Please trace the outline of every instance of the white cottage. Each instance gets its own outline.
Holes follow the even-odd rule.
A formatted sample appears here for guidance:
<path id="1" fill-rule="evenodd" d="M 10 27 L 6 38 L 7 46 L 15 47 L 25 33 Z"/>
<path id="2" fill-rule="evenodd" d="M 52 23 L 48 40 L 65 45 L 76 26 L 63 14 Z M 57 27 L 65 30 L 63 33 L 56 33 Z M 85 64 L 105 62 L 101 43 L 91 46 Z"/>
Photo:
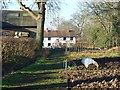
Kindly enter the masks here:
<path id="1" fill-rule="evenodd" d="M 60 48 L 63 46 L 71 47 L 72 46 L 76 43 L 76 36 L 74 32 L 69 30 L 70 31 L 67 31 L 63 30 L 65 31 L 61 30 L 63 31 L 53 30 L 48 30 L 48 29 L 44 31 L 44 39 L 43 44 L 44 42 L 43 48 L 57 48 L 55 47 Z"/>

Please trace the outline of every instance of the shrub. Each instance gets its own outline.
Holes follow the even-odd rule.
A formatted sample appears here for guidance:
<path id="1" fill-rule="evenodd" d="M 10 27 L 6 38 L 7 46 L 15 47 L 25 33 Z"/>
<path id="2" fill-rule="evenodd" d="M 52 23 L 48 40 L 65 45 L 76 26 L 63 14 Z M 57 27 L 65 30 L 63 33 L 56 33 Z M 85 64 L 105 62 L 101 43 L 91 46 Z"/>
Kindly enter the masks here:
<path id="1" fill-rule="evenodd" d="M 6 36 L 8 37 L 3 37 L 2 40 L 2 67 L 3 65 L 2 70 L 3 75 L 11 72 L 21 68 L 33 62 L 34 62 L 35 54 L 34 40 L 31 38 L 16 38 L 10 37 Z"/>
<path id="2" fill-rule="evenodd" d="M 43 57 L 48 57 L 51 53 L 51 49 L 44 49 L 46 48 L 42 49 L 41 51 L 36 52 L 36 58 Z"/>

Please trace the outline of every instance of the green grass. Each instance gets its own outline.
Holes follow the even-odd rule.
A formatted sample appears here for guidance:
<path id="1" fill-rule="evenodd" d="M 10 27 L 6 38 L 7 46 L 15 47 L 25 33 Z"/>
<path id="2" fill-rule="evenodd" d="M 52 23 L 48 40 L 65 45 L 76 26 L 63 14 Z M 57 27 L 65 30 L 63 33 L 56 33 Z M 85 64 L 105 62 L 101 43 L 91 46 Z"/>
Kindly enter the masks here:
<path id="1" fill-rule="evenodd" d="M 98 58 L 111 57 L 120 57 L 120 53 L 116 52 L 102 52 L 90 53 L 91 52 L 81 53 L 74 52 L 70 53 L 67 53 L 67 58 L 68 56 L 69 60 L 72 60 L 78 58 L 89 57 L 94 58 Z"/>
<path id="2" fill-rule="evenodd" d="M 60 59 L 59 57 L 59 60 L 53 58 L 52 60 L 50 59 L 51 60 L 44 58 L 44 61 L 43 58 L 39 59 L 41 60 L 38 60 L 33 64 L 20 70 L 8 75 L 9 76 L 6 76 L 3 78 L 2 87 L 7 88 L 23 87 L 34 87 L 32 86 L 40 88 L 42 87 L 43 88 L 48 87 L 48 86 L 53 88 L 55 87 L 59 87 L 60 84 L 65 83 L 65 81 L 60 79 L 58 73 L 59 72 L 62 70 L 63 70 L 63 60 L 65 59 Z"/>
<path id="3" fill-rule="evenodd" d="M 96 54 L 92 53 L 93 54 L 89 53 L 67 53 L 65 54 L 55 54 L 48 58 L 43 57 L 38 60 L 33 64 L 26 67 L 20 70 L 10 74 L 9 75 L 4 77 L 2 81 L 2 86 L 0 87 L 7 88 L 26 87 L 39 88 L 45 89 L 43 88 L 57 88 L 64 84 L 66 84 L 66 80 L 61 79 L 59 78 L 59 74 L 58 72 L 62 71 L 64 69 L 63 66 L 63 61 L 67 59 L 68 60 L 73 60 L 77 58 L 80 58 L 90 56 L 93 58 L 102 58 L 107 56 L 108 57 L 115 57 L 120 55 L 116 53 L 94 53 Z"/>

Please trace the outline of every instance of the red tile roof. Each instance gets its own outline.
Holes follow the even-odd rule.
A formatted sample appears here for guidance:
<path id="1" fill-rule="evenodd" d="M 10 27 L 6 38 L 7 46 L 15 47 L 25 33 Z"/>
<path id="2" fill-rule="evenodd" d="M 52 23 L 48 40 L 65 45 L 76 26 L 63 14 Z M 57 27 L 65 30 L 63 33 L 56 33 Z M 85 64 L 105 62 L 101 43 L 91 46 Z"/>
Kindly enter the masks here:
<path id="1" fill-rule="evenodd" d="M 49 31 L 51 30 L 45 30 L 44 33 L 44 37 L 76 37 L 76 34 L 72 31 L 64 31 L 62 30 L 63 31 L 53 30 Z"/>

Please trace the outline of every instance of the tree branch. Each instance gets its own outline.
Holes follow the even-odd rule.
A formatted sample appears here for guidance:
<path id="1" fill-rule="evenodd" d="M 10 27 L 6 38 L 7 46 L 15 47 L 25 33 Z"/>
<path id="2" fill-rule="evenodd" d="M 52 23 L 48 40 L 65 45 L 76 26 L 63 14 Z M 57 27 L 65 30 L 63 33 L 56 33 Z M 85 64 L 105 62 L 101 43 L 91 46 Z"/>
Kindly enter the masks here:
<path id="1" fill-rule="evenodd" d="M 44 11 L 45 7 L 45 2 L 37 2 L 38 9 L 38 13 L 37 18 L 36 20 L 40 19 L 42 14 L 43 14 L 45 10 Z"/>
<path id="2" fill-rule="evenodd" d="M 28 12 L 32 17 L 32 19 L 33 17 L 36 21 L 38 17 L 37 16 L 29 7 L 25 7 L 27 6 L 23 4 L 22 1 L 18 0 L 17 1 L 20 6 L 20 10 L 21 9 Z"/>
<path id="3" fill-rule="evenodd" d="M 99 19 L 100 23 L 101 23 L 105 30 L 107 30 L 105 24 L 104 25 L 103 21 L 101 17 L 96 10 L 94 10 L 92 6 L 87 2 L 86 2 L 88 6 L 92 9 L 95 14 Z M 95 8 L 95 7 L 94 6 L 94 8 Z"/>

